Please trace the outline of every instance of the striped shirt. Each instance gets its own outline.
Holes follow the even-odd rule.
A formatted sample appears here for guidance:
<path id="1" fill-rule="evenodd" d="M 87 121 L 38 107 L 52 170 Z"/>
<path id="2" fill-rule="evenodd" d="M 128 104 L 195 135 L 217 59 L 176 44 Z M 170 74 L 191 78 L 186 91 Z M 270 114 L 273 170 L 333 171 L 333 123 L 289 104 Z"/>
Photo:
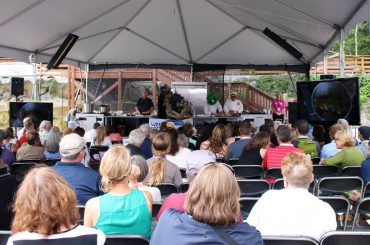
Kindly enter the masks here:
<path id="1" fill-rule="evenodd" d="M 267 169 L 277 167 L 281 167 L 282 161 L 285 156 L 292 152 L 299 152 L 304 154 L 304 151 L 293 146 L 293 144 L 285 144 L 283 143 L 278 146 L 274 148 L 269 148 L 267 151 L 263 161 L 263 167 Z"/>

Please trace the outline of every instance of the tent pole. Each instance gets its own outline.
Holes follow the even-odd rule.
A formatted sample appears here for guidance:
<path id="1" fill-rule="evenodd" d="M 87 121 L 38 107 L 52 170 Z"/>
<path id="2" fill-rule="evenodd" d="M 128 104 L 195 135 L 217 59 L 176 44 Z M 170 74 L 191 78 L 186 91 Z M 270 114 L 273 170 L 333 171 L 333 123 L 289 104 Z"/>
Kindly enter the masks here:
<path id="1" fill-rule="evenodd" d="M 190 82 L 193 82 L 194 73 L 193 69 L 193 65 L 191 65 L 191 71 Z"/>
<path id="2" fill-rule="evenodd" d="M 339 61 L 340 73 L 340 77 L 343 77 L 344 73 L 345 60 L 344 59 L 344 30 L 343 27 L 340 31 L 340 48 Z"/>
<path id="3" fill-rule="evenodd" d="M 85 87 L 86 91 L 85 98 L 85 103 L 89 103 L 88 94 L 88 89 L 89 73 L 89 64 L 87 64 L 89 63 L 85 64 L 85 74 L 86 72 L 85 79 L 86 77 L 85 82 Z"/>

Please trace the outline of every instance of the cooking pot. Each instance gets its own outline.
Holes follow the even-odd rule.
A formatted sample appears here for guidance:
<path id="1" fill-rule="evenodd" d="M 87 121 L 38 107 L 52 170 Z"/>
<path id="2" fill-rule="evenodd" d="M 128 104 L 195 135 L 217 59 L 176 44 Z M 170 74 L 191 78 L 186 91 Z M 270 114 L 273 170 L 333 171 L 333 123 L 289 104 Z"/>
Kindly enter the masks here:
<path id="1" fill-rule="evenodd" d="M 86 104 L 83 104 L 83 113 L 92 113 L 93 111 L 93 104 L 88 103 L 84 103 Z"/>
<path id="2" fill-rule="evenodd" d="M 107 104 L 104 104 L 100 105 L 100 113 L 103 114 L 108 114 L 110 109 L 109 105 Z"/>

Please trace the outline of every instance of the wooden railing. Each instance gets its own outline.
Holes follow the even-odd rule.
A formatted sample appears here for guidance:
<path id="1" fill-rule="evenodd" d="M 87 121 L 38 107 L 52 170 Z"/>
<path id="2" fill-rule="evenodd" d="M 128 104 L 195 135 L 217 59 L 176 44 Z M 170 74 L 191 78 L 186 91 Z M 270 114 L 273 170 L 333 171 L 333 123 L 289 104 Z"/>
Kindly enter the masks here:
<path id="1" fill-rule="evenodd" d="M 354 56 L 350 55 L 346 55 L 345 57 L 344 68 L 344 73 L 347 74 L 353 74 L 360 73 L 364 74 L 366 73 L 370 73 L 370 55 Z M 311 73 L 316 74 L 339 74 L 340 72 L 340 68 L 339 63 L 340 61 L 339 56 L 330 56 L 332 57 L 327 57 L 327 60 L 326 65 L 324 61 L 318 63 L 312 66 L 311 71 Z"/>

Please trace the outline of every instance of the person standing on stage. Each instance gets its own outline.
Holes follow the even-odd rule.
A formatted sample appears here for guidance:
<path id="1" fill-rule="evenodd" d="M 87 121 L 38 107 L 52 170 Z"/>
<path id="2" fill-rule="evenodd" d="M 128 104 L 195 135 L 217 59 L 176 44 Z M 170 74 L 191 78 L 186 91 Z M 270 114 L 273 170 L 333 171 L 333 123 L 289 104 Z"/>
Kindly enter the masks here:
<path id="1" fill-rule="evenodd" d="M 157 106 L 158 118 L 165 119 L 167 119 L 166 110 L 166 102 L 165 98 L 168 93 L 170 90 L 167 84 L 165 84 L 161 87 L 160 92 L 160 93 L 158 97 L 158 102 Z"/>
<path id="2" fill-rule="evenodd" d="M 204 105 L 204 111 L 205 115 L 214 116 L 218 115 L 219 114 L 223 115 L 223 110 L 221 105 L 217 99 L 217 96 L 215 92 L 210 92 L 207 97 L 207 101 Z M 210 119 L 205 119 L 205 122 L 209 124 L 214 123 L 215 123 L 219 120 L 216 118 L 208 118 Z"/>
<path id="3" fill-rule="evenodd" d="M 276 100 L 275 98 L 272 102 L 272 116 L 274 121 L 281 121 L 283 124 L 284 120 L 284 116 L 287 105 L 287 103 L 281 98 L 281 94 L 280 93 L 276 93 Z"/>
<path id="4" fill-rule="evenodd" d="M 232 93 L 231 91 L 230 99 L 227 100 L 224 105 L 224 112 L 227 114 L 232 115 L 236 113 L 242 113 L 243 109 L 244 111 L 243 105 L 241 101 L 237 99 L 237 94 L 234 90 Z"/>
<path id="5" fill-rule="evenodd" d="M 135 109 L 138 114 L 143 115 L 149 115 L 152 113 L 154 109 L 154 105 L 151 99 L 149 97 L 148 99 L 149 92 L 147 89 L 143 89 L 142 93 L 142 97 L 138 99 Z"/>

